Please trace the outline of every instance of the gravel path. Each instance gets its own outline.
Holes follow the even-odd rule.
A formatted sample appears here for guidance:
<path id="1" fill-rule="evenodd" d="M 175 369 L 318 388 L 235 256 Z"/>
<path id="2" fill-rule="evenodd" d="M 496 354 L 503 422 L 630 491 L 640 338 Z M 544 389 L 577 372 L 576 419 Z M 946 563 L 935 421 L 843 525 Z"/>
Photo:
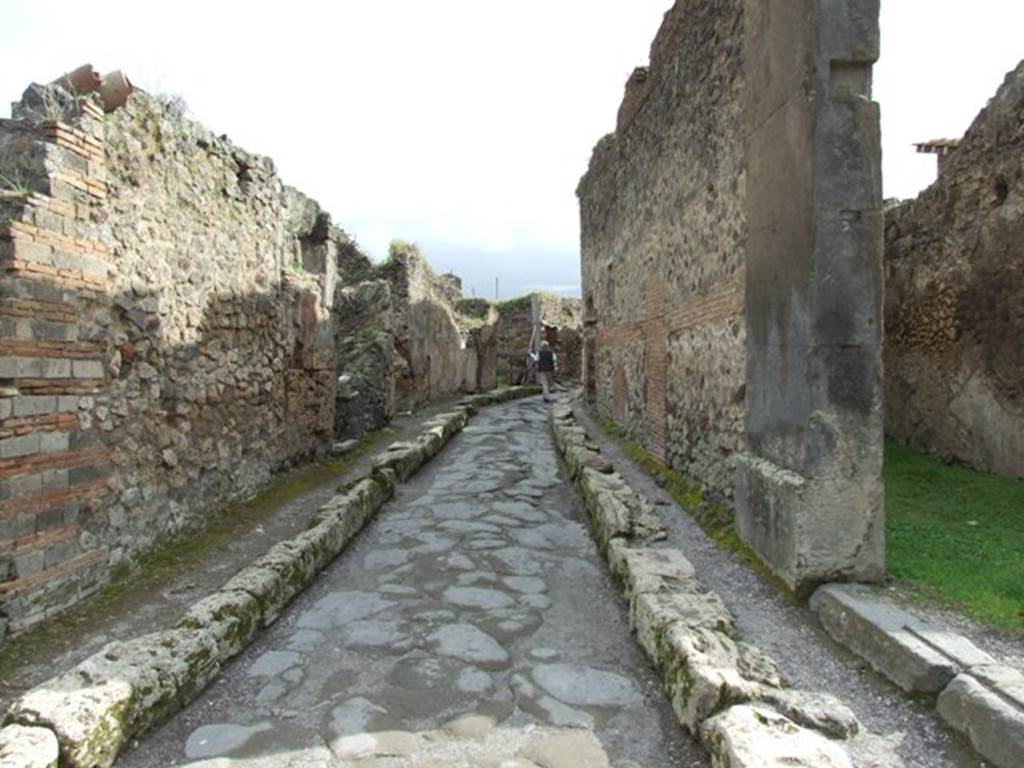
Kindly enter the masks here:
<path id="1" fill-rule="evenodd" d="M 805 607 L 790 604 L 736 555 L 715 545 L 683 509 L 644 472 L 626 457 L 617 443 L 607 438 L 597 422 L 581 408 L 576 408 L 577 418 L 633 487 L 651 499 L 669 529 L 667 545 L 681 549 L 694 566 L 701 581 L 709 589 L 718 593 L 735 617 L 741 638 L 758 646 L 776 660 L 788 686 L 831 693 L 848 705 L 867 729 L 881 736 L 909 768 L 980 768 L 987 765 L 939 721 L 931 702 L 909 700 L 902 692 L 836 644 L 821 629 L 814 614 Z M 859 768 L 868 768 L 878 764 L 872 755 L 858 755 Z"/>
<path id="2" fill-rule="evenodd" d="M 549 430 L 547 407 L 536 399 L 487 409 L 384 508 L 371 526 L 204 695 L 118 761 L 124 767 L 166 766 L 277 768 L 284 766 L 544 766 L 555 768 L 601 765 L 604 752 L 614 768 L 706 767 L 704 749 L 683 734 L 629 630 L 625 607 L 611 587 L 572 486 L 563 475 Z"/>

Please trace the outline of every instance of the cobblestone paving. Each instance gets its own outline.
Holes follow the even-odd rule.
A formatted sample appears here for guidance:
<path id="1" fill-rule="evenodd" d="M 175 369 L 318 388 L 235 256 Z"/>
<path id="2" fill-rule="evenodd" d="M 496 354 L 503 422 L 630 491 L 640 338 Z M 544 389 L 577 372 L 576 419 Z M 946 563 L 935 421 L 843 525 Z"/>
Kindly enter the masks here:
<path id="1" fill-rule="evenodd" d="M 612 589 L 585 524 L 580 505 L 560 469 L 547 424 L 547 408 L 536 399 L 486 410 L 386 506 L 372 525 L 305 595 L 196 702 L 122 758 L 119 766 L 267 767 L 292 766 L 492 766 L 553 768 L 706 766 L 703 750 L 682 734 L 629 632 L 624 606 Z"/>

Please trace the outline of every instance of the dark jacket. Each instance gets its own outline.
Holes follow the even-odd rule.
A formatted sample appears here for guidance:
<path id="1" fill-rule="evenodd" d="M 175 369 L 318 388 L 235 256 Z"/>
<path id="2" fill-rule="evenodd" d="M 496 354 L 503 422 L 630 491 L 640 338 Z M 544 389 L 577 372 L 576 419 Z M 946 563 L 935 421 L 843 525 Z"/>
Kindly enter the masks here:
<path id="1" fill-rule="evenodd" d="M 541 350 L 538 355 L 538 371 L 544 373 L 554 372 L 555 366 L 554 353 L 550 350 Z"/>

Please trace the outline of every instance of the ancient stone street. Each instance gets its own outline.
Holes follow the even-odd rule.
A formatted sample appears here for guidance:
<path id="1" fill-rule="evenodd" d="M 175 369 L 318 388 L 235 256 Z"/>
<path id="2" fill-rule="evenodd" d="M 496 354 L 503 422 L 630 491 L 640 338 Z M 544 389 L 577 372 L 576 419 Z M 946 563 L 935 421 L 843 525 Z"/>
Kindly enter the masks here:
<path id="1" fill-rule="evenodd" d="M 466 766 L 505 765 L 562 768 L 706 765 L 703 750 L 684 737 L 630 632 L 624 604 L 612 590 L 573 489 L 564 478 L 549 431 L 546 406 L 536 399 L 485 410 L 378 515 L 377 519 L 264 636 L 230 666 L 203 696 L 118 761 L 128 768 L 152 766 Z"/>

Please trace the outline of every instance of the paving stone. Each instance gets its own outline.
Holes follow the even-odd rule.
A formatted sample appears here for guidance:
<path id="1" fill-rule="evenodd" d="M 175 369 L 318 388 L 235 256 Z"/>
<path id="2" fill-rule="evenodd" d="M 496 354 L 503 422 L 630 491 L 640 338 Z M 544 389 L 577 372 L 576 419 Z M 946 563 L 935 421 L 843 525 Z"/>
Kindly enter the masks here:
<path id="1" fill-rule="evenodd" d="M 764 708 L 738 704 L 704 723 L 700 733 L 711 754 L 713 768 L 853 768 L 853 763 L 843 749 L 825 738 L 799 726 L 783 716 Z"/>
<path id="2" fill-rule="evenodd" d="M 455 738 L 464 739 L 478 739 L 484 737 L 495 728 L 496 724 L 494 718 L 486 716 L 466 716 L 450 722 L 443 726 L 443 730 Z"/>
<path id="3" fill-rule="evenodd" d="M 609 762 L 606 754 L 592 732 L 580 729 L 540 738 L 525 747 L 520 754 L 542 768 L 609 768 Z"/>

